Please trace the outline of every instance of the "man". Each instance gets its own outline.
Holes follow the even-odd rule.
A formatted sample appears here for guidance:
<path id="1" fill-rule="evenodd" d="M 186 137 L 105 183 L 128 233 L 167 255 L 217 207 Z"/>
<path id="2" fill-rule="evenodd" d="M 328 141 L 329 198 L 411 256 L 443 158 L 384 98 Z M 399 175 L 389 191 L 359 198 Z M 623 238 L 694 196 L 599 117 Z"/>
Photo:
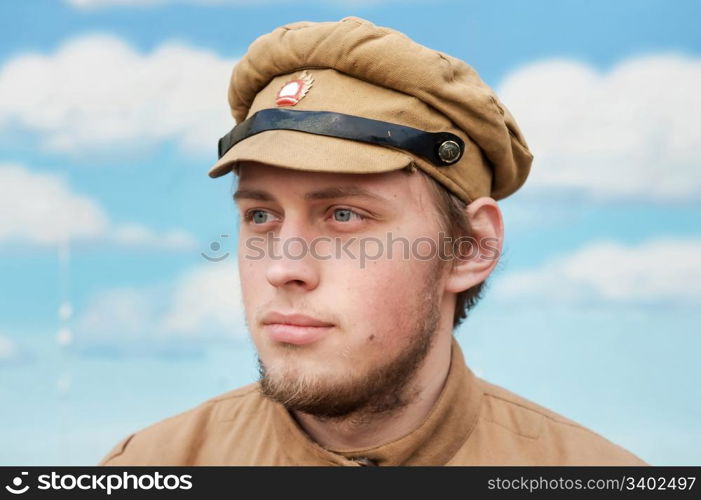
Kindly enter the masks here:
<path id="1" fill-rule="evenodd" d="M 234 198 L 240 211 L 239 268 L 247 323 L 259 357 L 260 380 L 128 436 L 101 461 L 103 465 L 645 465 L 639 458 L 578 424 L 473 375 L 452 333 L 478 298 L 483 284 L 497 264 L 503 241 L 502 217 L 496 201 L 514 193 L 525 181 L 533 158 L 513 117 L 469 65 L 415 43 L 401 34 L 353 17 L 334 23 L 295 23 L 257 39 L 233 71 L 229 92 L 230 107 L 238 125 L 219 141 L 220 159 L 209 172 L 215 178 L 233 170 L 239 179 Z"/>

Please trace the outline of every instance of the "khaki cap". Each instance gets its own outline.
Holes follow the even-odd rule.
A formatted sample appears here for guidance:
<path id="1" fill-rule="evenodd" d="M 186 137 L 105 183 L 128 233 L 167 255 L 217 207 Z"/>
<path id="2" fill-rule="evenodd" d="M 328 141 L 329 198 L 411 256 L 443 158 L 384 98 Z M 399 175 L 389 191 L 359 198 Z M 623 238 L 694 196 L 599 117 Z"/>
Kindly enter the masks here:
<path id="1" fill-rule="evenodd" d="M 514 118 L 473 69 L 464 62 L 416 43 L 398 31 L 376 26 L 365 20 L 352 17 L 336 22 L 302 22 L 283 26 L 257 39 L 233 69 L 228 94 L 232 115 L 239 125 L 259 112 L 276 113 L 323 111 L 378 121 L 427 132 L 451 134 L 464 143 L 458 161 L 440 165 L 405 148 L 282 128 L 264 130 L 247 136 L 229 148 L 209 171 L 210 177 L 218 177 L 236 169 L 241 161 L 258 162 L 280 167 L 312 171 L 350 173 L 377 173 L 414 166 L 420 168 L 468 203 L 482 195 L 501 199 L 513 193 L 525 182 L 533 157 Z"/>

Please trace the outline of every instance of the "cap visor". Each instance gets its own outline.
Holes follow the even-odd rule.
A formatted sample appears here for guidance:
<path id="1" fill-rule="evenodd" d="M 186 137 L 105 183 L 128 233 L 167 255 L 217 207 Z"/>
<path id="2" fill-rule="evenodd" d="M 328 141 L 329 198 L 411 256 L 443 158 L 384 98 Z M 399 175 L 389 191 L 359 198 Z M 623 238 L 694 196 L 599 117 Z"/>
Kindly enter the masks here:
<path id="1" fill-rule="evenodd" d="M 209 176 L 213 178 L 224 175 L 233 169 L 239 162 L 246 161 L 257 162 L 290 169 L 323 172 L 348 173 L 376 173 L 402 169 L 412 164 L 414 160 L 408 153 L 382 146 L 374 145 L 351 140 L 317 135 L 304 132 L 285 130 L 269 130 L 249 137 L 236 144 L 210 169 Z"/>

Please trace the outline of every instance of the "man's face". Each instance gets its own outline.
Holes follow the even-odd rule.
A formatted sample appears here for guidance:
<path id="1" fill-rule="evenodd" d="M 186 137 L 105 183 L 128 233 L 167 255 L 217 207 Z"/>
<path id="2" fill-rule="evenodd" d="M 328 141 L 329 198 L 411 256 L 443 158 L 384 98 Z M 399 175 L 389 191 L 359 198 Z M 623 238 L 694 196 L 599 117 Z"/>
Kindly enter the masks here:
<path id="1" fill-rule="evenodd" d="M 426 356 L 445 310 L 451 305 L 444 300 L 441 275 L 445 264 L 435 255 L 426 260 L 430 247 L 425 243 L 410 247 L 419 238 L 438 240 L 439 219 L 424 175 L 399 171 L 377 174 L 342 174 L 299 171 L 258 164 L 241 164 L 236 197 L 240 212 L 239 267 L 247 323 L 258 352 L 263 392 L 291 409 L 327 418 L 392 411 L 405 405 L 411 397 L 408 384 Z M 389 233 L 395 242 L 390 256 L 387 245 Z M 299 326 L 310 322 L 296 315 L 311 317 L 312 326 Z M 361 260 L 364 247 L 367 258 Z"/>

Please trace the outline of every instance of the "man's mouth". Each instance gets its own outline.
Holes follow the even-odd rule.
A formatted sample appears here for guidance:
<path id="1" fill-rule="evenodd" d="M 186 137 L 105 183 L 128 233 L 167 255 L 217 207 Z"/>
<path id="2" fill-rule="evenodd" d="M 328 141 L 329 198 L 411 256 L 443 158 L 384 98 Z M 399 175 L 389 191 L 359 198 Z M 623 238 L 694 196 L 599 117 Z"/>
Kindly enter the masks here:
<path id="1" fill-rule="evenodd" d="M 321 339 L 330 331 L 334 328 L 334 324 L 317 319 L 312 317 L 297 313 L 286 314 L 278 312 L 270 312 L 265 315 L 262 320 L 263 327 L 274 341 L 279 342 L 300 345 L 304 345 L 313 343 Z"/>

